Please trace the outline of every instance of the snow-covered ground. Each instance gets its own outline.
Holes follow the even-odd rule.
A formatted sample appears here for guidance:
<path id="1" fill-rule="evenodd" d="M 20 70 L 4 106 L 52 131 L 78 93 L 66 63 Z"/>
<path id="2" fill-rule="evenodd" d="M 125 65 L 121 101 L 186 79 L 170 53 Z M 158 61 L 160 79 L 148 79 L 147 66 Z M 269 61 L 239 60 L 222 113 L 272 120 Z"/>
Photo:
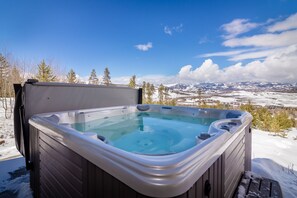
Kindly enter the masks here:
<path id="1" fill-rule="evenodd" d="M 5 119 L 5 113 L 2 107 L 0 102 L 0 143 L 1 141 L 0 148 L 0 197 L 18 197 L 22 198 L 24 197 L 28 198 L 32 197 L 32 193 L 29 186 L 29 172 L 25 168 L 25 163 L 24 159 L 20 154 L 16 148 L 15 144 L 13 124 L 13 115 L 9 119 Z"/>
<path id="2" fill-rule="evenodd" d="M 0 197 L 12 197 L 25 198 L 29 198 L 33 197 L 32 192 L 30 188 L 30 178 L 29 171 L 26 171 L 24 157 L 21 157 L 17 158 L 0 161 Z"/>
<path id="3" fill-rule="evenodd" d="M 232 98 L 238 102 L 246 102 L 249 100 L 254 104 L 262 106 L 267 106 L 265 105 L 272 106 L 270 105 L 276 106 L 293 107 L 297 107 L 297 93 L 293 93 L 273 92 L 261 92 L 241 91 L 235 91 L 233 92 L 224 94 L 225 97 Z"/>
<path id="4" fill-rule="evenodd" d="M 270 178 L 279 181 L 283 191 L 284 197 L 292 198 L 297 196 L 297 140 L 295 140 L 297 137 L 297 127 L 288 132 L 288 138 L 282 138 L 278 136 L 273 136 L 272 134 L 258 130 L 253 130 L 252 134 L 252 171 L 256 173 L 261 176 Z"/>
<path id="5" fill-rule="evenodd" d="M 253 130 L 252 161 L 252 171 L 253 171 L 262 176 L 271 178 L 280 182 L 285 197 L 296 197 L 297 193 L 297 140 L 293 140 L 297 137 L 297 129 L 295 128 L 289 132 L 288 138 L 283 138 L 269 134 L 269 133 L 257 130 Z M 25 171 L 24 159 L 20 157 L 20 153 L 16 150 L 13 131 L 13 119 L 4 119 L 4 112 L 2 108 L 0 108 L 0 139 L 2 139 L 6 142 L 0 145 L 0 197 L 31 197 L 32 193 L 29 188 L 29 173 Z"/>
<path id="6" fill-rule="evenodd" d="M 5 113 L 3 108 L 2 107 L 2 103 L 0 102 L 0 146 L 0 161 L 4 159 L 11 158 L 19 157 L 20 155 L 15 146 L 14 132 L 13 123 L 13 116 L 10 117 L 10 119 L 5 119 Z M 2 142 L 3 140 L 4 142 L 4 143 Z"/>
<path id="7" fill-rule="evenodd" d="M 202 94 L 204 100 L 209 101 L 219 101 L 222 103 L 236 104 L 234 103 L 241 104 L 248 103 L 248 101 L 251 101 L 253 105 L 266 106 L 289 107 L 297 108 L 297 93 L 270 92 L 266 92 L 244 91 L 239 91 L 225 92 L 213 91 L 211 92 L 206 92 Z M 176 92 L 169 91 L 171 98 L 186 98 L 186 101 L 178 104 L 183 104 L 190 105 L 196 102 L 194 98 L 198 96 L 198 92 L 185 92 L 180 91 Z"/>

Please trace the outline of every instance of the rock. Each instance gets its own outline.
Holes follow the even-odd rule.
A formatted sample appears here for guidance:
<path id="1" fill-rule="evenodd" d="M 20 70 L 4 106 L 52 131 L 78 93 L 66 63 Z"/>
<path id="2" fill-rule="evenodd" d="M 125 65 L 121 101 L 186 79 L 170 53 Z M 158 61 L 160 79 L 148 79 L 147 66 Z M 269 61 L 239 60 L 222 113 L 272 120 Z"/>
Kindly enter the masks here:
<path id="1" fill-rule="evenodd" d="M 1 139 L 0 140 L 0 145 L 4 144 L 5 142 L 5 140 Z"/>

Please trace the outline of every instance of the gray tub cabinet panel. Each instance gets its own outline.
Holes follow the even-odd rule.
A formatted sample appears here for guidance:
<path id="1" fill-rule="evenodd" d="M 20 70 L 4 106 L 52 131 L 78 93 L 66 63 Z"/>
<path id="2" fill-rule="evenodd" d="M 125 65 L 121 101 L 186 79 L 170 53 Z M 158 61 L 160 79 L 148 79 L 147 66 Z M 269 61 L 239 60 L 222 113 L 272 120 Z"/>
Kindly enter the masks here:
<path id="1" fill-rule="evenodd" d="M 224 168 L 224 197 L 229 198 L 229 197 L 233 197 L 233 194 L 240 180 L 241 176 L 244 171 L 245 153 L 245 132 L 243 132 L 243 133 L 239 135 L 237 139 L 226 149 L 224 156 L 225 165 Z"/>

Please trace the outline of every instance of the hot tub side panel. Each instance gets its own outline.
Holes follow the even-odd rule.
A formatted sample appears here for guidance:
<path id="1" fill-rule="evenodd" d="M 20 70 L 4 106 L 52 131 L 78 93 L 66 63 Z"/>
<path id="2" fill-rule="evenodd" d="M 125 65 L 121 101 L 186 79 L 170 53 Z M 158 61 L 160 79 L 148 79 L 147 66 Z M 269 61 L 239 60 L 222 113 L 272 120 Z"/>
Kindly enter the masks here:
<path id="1" fill-rule="evenodd" d="M 229 198 L 229 197 L 233 197 L 233 194 L 241 177 L 241 176 L 245 169 L 245 132 L 243 132 L 239 134 L 239 135 L 226 150 L 223 154 L 223 161 L 224 179 L 223 177 L 224 185 L 224 197 Z"/>
<path id="2" fill-rule="evenodd" d="M 31 158 L 33 161 L 33 169 L 31 170 L 30 183 L 35 197 L 55 197 L 59 196 L 66 197 L 106 197 L 111 198 L 122 197 L 127 197 L 131 198 L 135 197 L 149 197 L 137 192 L 111 175 L 101 169 L 84 158 L 39 130 L 31 126 L 30 129 L 31 134 L 30 138 L 32 147 L 31 148 Z M 182 197 L 186 198 L 195 197 L 200 198 L 200 197 L 222 197 L 224 190 L 224 184 L 223 180 L 224 176 L 223 165 L 223 156 L 221 156 L 211 166 L 188 191 L 177 197 Z M 205 194 L 205 189 L 208 189 L 207 180 L 211 188 L 208 195 Z"/>

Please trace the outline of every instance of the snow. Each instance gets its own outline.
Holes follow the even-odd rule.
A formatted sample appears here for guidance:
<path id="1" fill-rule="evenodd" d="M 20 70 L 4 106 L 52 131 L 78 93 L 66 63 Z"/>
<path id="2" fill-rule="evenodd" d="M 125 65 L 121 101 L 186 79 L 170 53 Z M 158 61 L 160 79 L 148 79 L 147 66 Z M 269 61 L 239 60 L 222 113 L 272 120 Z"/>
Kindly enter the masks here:
<path id="1" fill-rule="evenodd" d="M 13 119 L 12 115 L 9 119 L 5 119 L 4 109 L 2 107 L 0 102 L 0 140 L 6 141 L 0 145 L 0 197 L 18 197 L 22 198 L 24 197 L 28 198 L 32 197 L 32 192 L 29 186 L 29 172 L 25 170 L 25 163 L 24 159 L 16 148 L 15 144 L 13 124 Z"/>
<path id="2" fill-rule="evenodd" d="M 297 140 L 293 139 L 297 137 L 297 127 L 288 132 L 288 138 L 282 138 L 278 136 L 274 136 L 270 133 L 258 130 L 253 130 L 252 134 L 252 171 L 260 176 L 272 179 L 277 181 L 280 183 L 284 196 L 289 198 L 292 197 L 296 197 L 297 193 Z"/>
<path id="3" fill-rule="evenodd" d="M 233 103 L 237 101 L 236 98 L 232 97 L 227 97 L 217 96 L 213 96 L 209 98 L 212 100 L 219 101 L 222 103 Z"/>
<path id="4" fill-rule="evenodd" d="M 13 124 L 13 119 L 12 115 L 10 119 L 5 119 L 5 113 L 3 108 L 2 107 L 2 103 L 0 103 L 0 142 L 1 140 L 1 139 L 5 141 L 4 143 L 0 145 L 0 161 L 9 158 L 19 157 L 21 156 L 17 149 L 16 150 L 15 144 Z"/>
<path id="5" fill-rule="evenodd" d="M 205 92 L 202 94 L 204 100 L 210 101 L 219 101 L 224 104 L 228 103 L 233 104 L 235 103 L 242 104 L 248 103 L 248 101 L 251 101 L 253 105 L 266 106 L 289 107 L 297 107 L 297 93 L 289 93 L 277 92 L 267 91 L 263 92 L 253 91 L 239 91 L 223 92 L 215 90 L 216 91 Z M 170 94 L 172 98 L 186 98 L 190 101 L 187 103 L 193 103 L 195 99 L 198 95 L 197 91 L 191 92 L 177 90 L 179 91 L 171 91 Z M 182 103 L 177 103 L 180 104 Z"/>
<path id="6" fill-rule="evenodd" d="M 0 161 L 0 197 L 16 197 L 25 198 L 23 197 L 29 198 L 34 196 L 32 196 L 32 192 L 30 189 L 29 182 L 30 178 L 29 173 L 25 168 L 25 164 L 23 156 L 19 158 L 11 159 L 10 160 Z"/>

